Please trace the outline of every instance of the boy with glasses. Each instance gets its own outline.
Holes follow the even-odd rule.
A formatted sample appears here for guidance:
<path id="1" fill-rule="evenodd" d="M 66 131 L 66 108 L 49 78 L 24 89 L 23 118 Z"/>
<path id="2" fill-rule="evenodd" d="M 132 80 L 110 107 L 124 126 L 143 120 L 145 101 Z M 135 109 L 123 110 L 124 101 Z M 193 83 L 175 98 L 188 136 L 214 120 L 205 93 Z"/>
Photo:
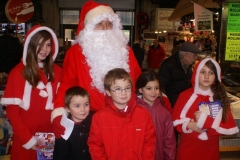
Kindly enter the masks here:
<path id="1" fill-rule="evenodd" d="M 97 112 L 93 117 L 88 142 L 90 154 L 92 159 L 106 159 L 110 160 L 127 159 L 136 159 L 153 160 L 155 155 L 156 134 L 153 123 L 149 114 L 144 108 L 137 105 L 136 102 L 136 96 L 132 90 L 132 81 L 130 76 L 124 69 L 116 68 L 109 71 L 106 75 L 104 79 L 104 87 L 106 94 L 105 99 L 106 107 Z"/>

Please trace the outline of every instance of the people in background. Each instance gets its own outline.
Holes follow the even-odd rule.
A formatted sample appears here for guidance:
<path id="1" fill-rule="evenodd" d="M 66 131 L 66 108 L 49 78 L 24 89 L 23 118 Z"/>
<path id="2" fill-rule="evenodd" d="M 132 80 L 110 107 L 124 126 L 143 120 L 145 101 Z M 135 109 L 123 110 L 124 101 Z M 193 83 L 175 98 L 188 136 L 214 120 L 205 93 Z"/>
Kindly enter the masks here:
<path id="1" fill-rule="evenodd" d="M 176 54 L 179 50 L 179 49 L 181 46 L 185 41 L 186 40 L 180 40 L 176 41 L 175 45 L 172 50 L 171 53 L 172 55 Z"/>
<path id="2" fill-rule="evenodd" d="M 138 159 L 147 160 L 153 160 L 155 156 L 156 135 L 154 126 L 151 117 L 146 109 L 136 104 L 136 94 L 132 90 L 133 84 L 130 76 L 128 72 L 121 68 L 115 68 L 107 73 L 104 79 L 104 87 L 106 91 L 106 96 L 105 98 L 106 106 L 97 112 L 95 114 L 93 117 L 88 143 L 91 156 L 93 160 L 106 159 L 112 160 L 123 159 L 129 159 L 134 160 Z"/>
<path id="3" fill-rule="evenodd" d="M 152 71 L 146 71 L 141 74 L 138 79 L 136 83 L 136 90 L 138 95 L 137 100 L 137 104 L 147 109 L 151 116 L 156 130 L 156 149 L 155 160 L 175 160 L 176 152 L 176 142 L 174 130 L 172 121 L 171 114 L 167 108 L 165 108 L 162 102 L 162 94 L 160 90 L 160 85 L 158 76 L 156 72 Z"/>
<path id="4" fill-rule="evenodd" d="M 202 52 L 191 42 L 184 42 L 180 48 L 178 53 L 166 59 L 162 64 L 158 72 L 159 77 L 160 79 L 160 83 L 164 91 L 168 97 L 170 101 L 173 107 L 180 93 L 185 90 L 191 87 L 192 86 L 190 81 L 192 74 L 192 67 L 194 63 L 197 58 L 197 54 Z"/>
<path id="5" fill-rule="evenodd" d="M 82 6 L 77 32 L 77 38 L 74 45 L 68 50 L 64 59 L 63 68 L 63 78 L 60 87 L 59 87 L 56 99 L 54 103 L 54 110 L 52 114 L 53 126 L 53 130 L 57 138 L 60 138 L 60 134 L 64 133 L 65 128 L 60 125 L 60 120 L 63 114 L 66 114 L 66 110 L 64 106 L 64 95 L 67 89 L 73 86 L 80 86 L 86 89 L 91 96 L 90 106 L 92 110 L 96 111 L 105 106 L 104 97 L 105 92 L 103 84 L 103 80 L 106 73 L 113 68 L 123 68 L 129 73 L 134 83 L 141 72 L 141 70 L 131 48 L 127 45 L 128 41 L 122 30 L 122 25 L 118 16 L 113 10 L 112 8 L 105 4 L 100 4 L 94 1 L 89 0 Z"/>
<path id="6" fill-rule="evenodd" d="M 22 61 L 14 67 L 9 74 L 5 91 L 3 96 L 1 99 L 1 104 L 6 106 L 6 114 L 12 126 L 13 132 L 13 141 L 11 149 L 11 160 L 36 160 L 37 158 L 36 150 L 37 141 L 34 135 L 38 132 L 52 132 L 50 119 L 53 108 L 53 101 L 61 79 L 62 69 L 57 65 L 53 63 L 58 53 L 58 41 L 54 31 L 47 27 L 37 25 L 34 26 L 27 32 L 25 40 Z"/>
<path id="7" fill-rule="evenodd" d="M 144 59 L 144 49 L 140 47 L 140 45 L 139 41 L 136 40 L 134 43 L 133 47 L 132 48 L 135 56 L 137 60 L 140 67 L 141 69 L 142 67 L 142 63 Z"/>
<path id="8" fill-rule="evenodd" d="M 186 90 L 181 93 L 173 109 L 172 117 L 174 122 L 174 125 L 179 133 L 181 134 L 177 154 L 177 160 L 220 160 L 219 147 L 219 135 L 231 135 L 239 132 L 238 126 L 236 127 L 231 111 L 229 100 L 227 95 L 226 90 L 221 82 L 221 72 L 220 67 L 216 61 L 210 58 L 206 58 L 201 61 L 195 66 L 191 80 L 193 87 Z"/>
<path id="9" fill-rule="evenodd" d="M 6 29 L 4 34 L 1 36 L 0 37 L 0 72 L 4 72 L 9 73 L 21 60 L 23 51 L 23 47 L 18 38 L 16 37 L 14 32 L 13 29 Z"/>
<path id="10" fill-rule="evenodd" d="M 78 86 L 75 86 L 70 88 L 66 91 L 65 98 L 65 102 L 66 110 L 67 110 L 69 114 L 68 118 L 72 120 L 74 123 L 74 127 L 69 138 L 66 141 L 64 138 L 56 139 L 53 156 L 53 160 L 75 160 L 79 159 L 84 160 L 91 160 L 91 157 L 89 152 L 89 148 L 87 144 L 87 140 L 89 135 L 90 128 L 92 119 L 93 111 L 90 111 L 90 96 L 86 90 Z"/>
<path id="11" fill-rule="evenodd" d="M 147 60 L 149 68 L 150 69 L 156 71 L 154 72 L 158 72 L 158 70 L 160 66 L 160 65 L 164 59 L 166 55 L 166 54 L 163 47 L 161 47 L 158 40 L 156 40 L 158 39 L 154 40 L 153 45 L 149 47 Z"/>

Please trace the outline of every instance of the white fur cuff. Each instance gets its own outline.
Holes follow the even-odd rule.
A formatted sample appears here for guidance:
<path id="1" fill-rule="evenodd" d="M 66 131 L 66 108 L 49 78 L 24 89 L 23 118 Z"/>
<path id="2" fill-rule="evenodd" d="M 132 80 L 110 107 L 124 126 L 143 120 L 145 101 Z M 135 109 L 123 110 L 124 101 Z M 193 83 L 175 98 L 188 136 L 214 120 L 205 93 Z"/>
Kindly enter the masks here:
<path id="1" fill-rule="evenodd" d="M 27 143 L 22 146 L 26 149 L 29 149 L 34 146 L 37 142 L 37 141 L 35 137 L 32 137 Z"/>
<path id="2" fill-rule="evenodd" d="M 199 139 L 204 140 L 208 140 L 208 136 L 207 136 L 206 132 L 202 132 L 198 137 Z"/>
<path id="3" fill-rule="evenodd" d="M 201 113 L 199 117 L 198 121 L 196 125 L 198 128 L 202 129 L 204 124 L 206 120 L 208 115 L 206 114 L 208 113 L 202 112 Z"/>
<path id="4" fill-rule="evenodd" d="M 64 107 L 60 107 L 55 109 L 54 109 L 51 114 L 51 121 L 52 123 L 53 119 L 57 117 L 58 116 L 65 114 L 67 117 L 68 113 Z"/>

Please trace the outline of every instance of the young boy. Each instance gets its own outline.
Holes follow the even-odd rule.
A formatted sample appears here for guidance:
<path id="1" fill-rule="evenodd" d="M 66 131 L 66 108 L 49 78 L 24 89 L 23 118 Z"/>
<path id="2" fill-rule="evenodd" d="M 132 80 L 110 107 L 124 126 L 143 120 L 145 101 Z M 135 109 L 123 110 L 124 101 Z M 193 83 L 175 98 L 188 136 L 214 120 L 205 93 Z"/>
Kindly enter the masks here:
<path id="1" fill-rule="evenodd" d="M 89 93 L 84 89 L 80 87 L 77 86 L 69 88 L 66 92 L 65 97 L 65 102 L 66 110 L 70 113 L 68 118 L 75 122 L 75 124 L 72 132 L 69 138 L 66 140 L 62 138 L 58 139 L 56 139 L 53 157 L 53 160 L 91 160 L 91 155 L 90 157 L 89 149 L 87 143 L 88 136 L 92 119 L 93 111 L 90 111 Z"/>
<path id="2" fill-rule="evenodd" d="M 103 108 L 94 115 L 93 118 L 88 141 L 89 149 L 91 156 L 93 160 L 121 160 L 154 160 L 155 152 L 156 139 L 156 135 L 153 123 L 148 111 L 141 107 L 136 104 L 136 96 L 132 90 L 132 81 L 129 74 L 125 70 L 120 68 L 115 69 L 111 70 L 106 74 L 104 81 L 104 86 L 106 93 L 105 99 L 106 107 Z"/>

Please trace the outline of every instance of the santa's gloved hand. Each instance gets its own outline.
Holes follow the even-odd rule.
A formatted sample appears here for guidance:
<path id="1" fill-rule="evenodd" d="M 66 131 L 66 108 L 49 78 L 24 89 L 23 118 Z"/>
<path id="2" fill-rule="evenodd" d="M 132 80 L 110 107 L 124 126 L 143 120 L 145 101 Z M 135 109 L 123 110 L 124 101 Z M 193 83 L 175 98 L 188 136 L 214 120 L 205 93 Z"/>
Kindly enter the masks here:
<path id="1" fill-rule="evenodd" d="M 62 138 L 61 137 L 62 134 L 63 136 L 65 131 L 65 127 L 63 127 L 60 123 L 62 116 L 58 116 L 54 118 L 52 122 L 52 130 L 55 135 L 56 139 Z"/>

